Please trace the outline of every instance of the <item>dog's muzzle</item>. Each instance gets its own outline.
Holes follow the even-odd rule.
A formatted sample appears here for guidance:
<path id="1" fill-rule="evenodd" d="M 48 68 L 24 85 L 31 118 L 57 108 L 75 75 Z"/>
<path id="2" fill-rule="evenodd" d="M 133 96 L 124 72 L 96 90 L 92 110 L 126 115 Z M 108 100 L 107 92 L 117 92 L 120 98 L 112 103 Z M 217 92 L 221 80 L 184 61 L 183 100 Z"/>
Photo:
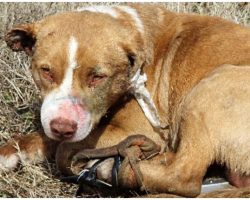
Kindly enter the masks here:
<path id="1" fill-rule="evenodd" d="M 86 108 L 86 106 L 75 97 L 71 96 L 61 96 L 56 93 L 54 94 L 52 93 L 45 98 L 41 110 L 41 119 L 42 125 L 47 136 L 53 139 L 58 140 L 65 140 L 71 142 L 79 141 L 85 138 L 90 132 L 92 128 L 91 121 L 91 116 L 90 112 Z"/>

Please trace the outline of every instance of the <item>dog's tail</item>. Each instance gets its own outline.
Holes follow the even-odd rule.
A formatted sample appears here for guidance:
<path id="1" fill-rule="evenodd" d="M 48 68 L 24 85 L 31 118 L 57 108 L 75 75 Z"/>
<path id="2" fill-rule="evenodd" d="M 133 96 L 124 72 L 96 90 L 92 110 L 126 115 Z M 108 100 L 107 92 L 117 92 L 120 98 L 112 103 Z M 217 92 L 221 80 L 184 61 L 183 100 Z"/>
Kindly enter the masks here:
<path id="1" fill-rule="evenodd" d="M 250 187 L 243 188 L 239 188 L 231 187 L 233 188 L 229 188 L 212 192 L 208 193 L 204 193 L 199 195 L 198 197 L 201 198 L 250 198 Z"/>
<path id="2" fill-rule="evenodd" d="M 197 198 L 250 198 L 250 187 L 243 188 L 239 188 L 231 187 L 229 188 L 212 192 L 208 193 L 204 193 L 197 196 Z M 139 197 L 154 198 L 179 198 L 184 196 L 180 196 L 171 194 L 163 193 L 159 193 L 161 194 L 149 194 Z"/>

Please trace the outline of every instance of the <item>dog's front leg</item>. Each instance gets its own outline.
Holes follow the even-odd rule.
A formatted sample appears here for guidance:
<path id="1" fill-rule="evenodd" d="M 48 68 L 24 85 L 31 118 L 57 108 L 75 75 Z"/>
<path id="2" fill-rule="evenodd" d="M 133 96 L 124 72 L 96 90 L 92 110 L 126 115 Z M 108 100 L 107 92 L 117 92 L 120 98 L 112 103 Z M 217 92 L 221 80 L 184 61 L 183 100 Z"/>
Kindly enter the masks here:
<path id="1" fill-rule="evenodd" d="M 85 149 L 95 149 L 104 148 L 116 145 L 127 138 L 130 134 L 131 136 L 133 134 L 126 131 L 125 131 L 119 127 L 110 124 L 103 128 L 98 128 L 91 132 L 91 134 L 86 138 L 83 141 L 72 143 L 63 142 L 58 146 L 56 154 L 56 158 L 57 168 L 63 173 L 69 175 L 73 173 L 71 169 L 71 164 L 73 156 L 79 152 L 83 151 Z"/>
<path id="2" fill-rule="evenodd" d="M 21 162 L 21 164 L 30 163 L 36 163 L 44 161 L 46 158 L 50 158 L 55 154 L 58 143 L 59 142 L 53 141 L 46 136 L 41 132 L 35 132 L 28 135 L 18 137 L 13 139 L 9 142 L 0 147 L 0 170 L 10 170 L 16 168 Z"/>

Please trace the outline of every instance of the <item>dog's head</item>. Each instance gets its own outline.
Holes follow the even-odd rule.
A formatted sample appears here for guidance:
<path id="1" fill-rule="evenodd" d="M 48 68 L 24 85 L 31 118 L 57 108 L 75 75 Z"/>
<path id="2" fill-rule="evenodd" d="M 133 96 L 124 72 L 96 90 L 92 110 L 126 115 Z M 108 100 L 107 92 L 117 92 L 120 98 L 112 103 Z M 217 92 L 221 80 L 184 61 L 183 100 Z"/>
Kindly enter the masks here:
<path id="1" fill-rule="evenodd" d="M 63 139 L 69 141 L 78 141 L 84 139 L 98 123 L 112 105 L 123 95 L 128 91 L 130 84 L 130 80 L 143 63 L 145 59 L 141 32 L 137 26 L 139 19 L 135 18 L 136 10 L 131 8 L 123 9 L 114 8 L 106 9 L 94 13 L 91 9 L 79 12 L 74 12 L 62 13 L 50 16 L 32 24 L 26 24 L 15 27 L 7 33 L 5 38 L 8 45 L 13 51 L 25 51 L 28 55 L 32 56 L 32 63 L 31 65 L 33 77 L 41 92 L 43 98 L 43 102 L 41 110 L 41 121 L 45 132 L 50 138 L 57 139 Z"/>

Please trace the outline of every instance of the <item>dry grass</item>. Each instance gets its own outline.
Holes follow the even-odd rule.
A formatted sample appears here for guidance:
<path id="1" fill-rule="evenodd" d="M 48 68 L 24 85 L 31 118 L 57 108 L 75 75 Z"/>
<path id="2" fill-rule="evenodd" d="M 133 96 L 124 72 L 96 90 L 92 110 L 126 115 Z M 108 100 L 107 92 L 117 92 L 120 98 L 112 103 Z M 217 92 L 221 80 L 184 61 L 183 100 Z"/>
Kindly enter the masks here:
<path id="1" fill-rule="evenodd" d="M 29 60 L 23 53 L 14 53 L 9 50 L 3 40 L 4 32 L 8 29 L 19 23 L 30 22 L 40 19 L 44 16 L 60 11 L 70 10 L 89 5 L 94 3 L 0 3 L 0 93 L 0 144 L 5 142 L 14 134 L 27 134 L 39 128 L 39 111 L 40 103 L 39 92 L 33 82 L 29 69 Z M 28 165 L 10 173 L 0 175 L 0 197 L 72 197 L 76 189 L 76 186 L 61 183 L 58 179 L 58 172 L 56 171 L 54 163 L 45 163 L 40 165 Z M 171 10 L 179 12 L 193 12 L 223 17 L 246 25 L 250 25 L 250 4 L 226 3 L 167 3 L 166 6 Z"/>

